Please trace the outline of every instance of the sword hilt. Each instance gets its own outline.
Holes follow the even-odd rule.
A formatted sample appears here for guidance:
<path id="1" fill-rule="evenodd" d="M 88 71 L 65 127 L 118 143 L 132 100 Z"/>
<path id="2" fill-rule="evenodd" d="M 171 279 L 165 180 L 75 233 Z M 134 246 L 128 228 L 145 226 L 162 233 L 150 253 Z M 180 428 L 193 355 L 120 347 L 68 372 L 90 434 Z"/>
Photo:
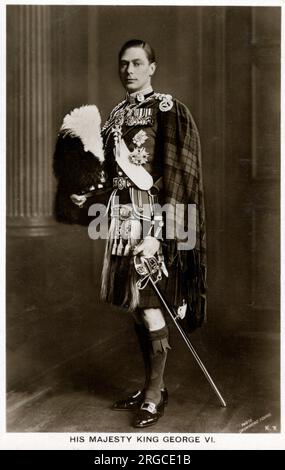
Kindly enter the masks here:
<path id="1" fill-rule="evenodd" d="M 134 256 L 134 265 L 136 272 L 142 277 L 137 282 L 137 286 L 140 290 L 145 288 L 150 278 L 151 278 L 153 283 L 156 283 L 162 279 L 162 273 L 161 264 L 158 259 L 154 256 L 150 257 L 146 257 L 138 255 Z"/>

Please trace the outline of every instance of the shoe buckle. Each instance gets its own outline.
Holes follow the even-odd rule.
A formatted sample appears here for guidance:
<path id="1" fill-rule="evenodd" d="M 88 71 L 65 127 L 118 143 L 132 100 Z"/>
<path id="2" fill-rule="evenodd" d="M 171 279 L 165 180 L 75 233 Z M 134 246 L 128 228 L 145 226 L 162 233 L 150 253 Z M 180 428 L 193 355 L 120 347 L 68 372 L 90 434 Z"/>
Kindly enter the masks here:
<path id="1" fill-rule="evenodd" d="M 141 407 L 141 409 L 149 412 L 152 414 L 155 414 L 157 412 L 157 408 L 155 404 L 156 403 L 148 402 L 144 402 Z"/>

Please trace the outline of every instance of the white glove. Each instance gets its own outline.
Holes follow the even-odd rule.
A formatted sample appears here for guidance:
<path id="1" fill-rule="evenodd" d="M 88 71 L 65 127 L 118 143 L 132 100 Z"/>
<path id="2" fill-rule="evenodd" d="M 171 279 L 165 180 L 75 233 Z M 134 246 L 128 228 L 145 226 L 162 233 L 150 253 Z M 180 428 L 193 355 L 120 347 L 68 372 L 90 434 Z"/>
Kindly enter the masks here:
<path id="1" fill-rule="evenodd" d="M 82 195 L 72 194 L 70 197 L 73 203 L 79 207 L 81 208 L 83 206 L 87 199 L 86 196 Z"/>
<path id="2" fill-rule="evenodd" d="M 140 253 L 144 256 L 147 257 L 151 257 L 155 255 L 159 249 L 160 243 L 155 237 L 147 236 L 141 243 L 134 248 L 133 252 L 134 256 Z"/>

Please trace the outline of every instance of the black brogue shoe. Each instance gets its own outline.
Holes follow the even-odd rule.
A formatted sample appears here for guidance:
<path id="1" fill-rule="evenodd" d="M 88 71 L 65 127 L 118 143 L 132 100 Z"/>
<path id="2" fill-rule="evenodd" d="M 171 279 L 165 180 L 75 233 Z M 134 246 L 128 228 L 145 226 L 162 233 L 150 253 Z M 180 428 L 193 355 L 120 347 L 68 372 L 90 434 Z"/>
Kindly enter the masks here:
<path id="1" fill-rule="evenodd" d="M 162 417 L 164 413 L 164 409 L 168 402 L 168 393 L 166 389 L 161 392 L 161 399 L 158 405 L 153 404 L 155 403 L 144 402 L 139 409 L 134 422 L 134 427 L 139 428 L 144 428 L 156 424 L 160 417 Z"/>
<path id="2" fill-rule="evenodd" d="M 128 411 L 132 410 L 137 409 L 142 405 L 144 397 L 144 392 L 140 390 L 138 390 L 129 396 L 125 399 L 119 400 L 113 403 L 112 408 L 113 410 L 124 411 Z"/>

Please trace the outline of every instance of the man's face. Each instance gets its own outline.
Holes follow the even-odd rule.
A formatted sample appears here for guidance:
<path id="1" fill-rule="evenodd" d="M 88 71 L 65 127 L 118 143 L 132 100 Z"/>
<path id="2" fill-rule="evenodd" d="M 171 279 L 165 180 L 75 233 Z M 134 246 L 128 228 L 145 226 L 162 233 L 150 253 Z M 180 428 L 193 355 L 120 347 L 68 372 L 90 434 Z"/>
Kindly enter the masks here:
<path id="1" fill-rule="evenodd" d="M 156 66 L 155 63 L 150 63 L 144 49 L 140 47 L 133 47 L 126 50 L 123 54 L 120 60 L 119 67 L 119 73 L 121 81 L 125 89 L 130 93 L 131 93 L 143 90 L 151 84 L 151 78 L 155 71 Z"/>

